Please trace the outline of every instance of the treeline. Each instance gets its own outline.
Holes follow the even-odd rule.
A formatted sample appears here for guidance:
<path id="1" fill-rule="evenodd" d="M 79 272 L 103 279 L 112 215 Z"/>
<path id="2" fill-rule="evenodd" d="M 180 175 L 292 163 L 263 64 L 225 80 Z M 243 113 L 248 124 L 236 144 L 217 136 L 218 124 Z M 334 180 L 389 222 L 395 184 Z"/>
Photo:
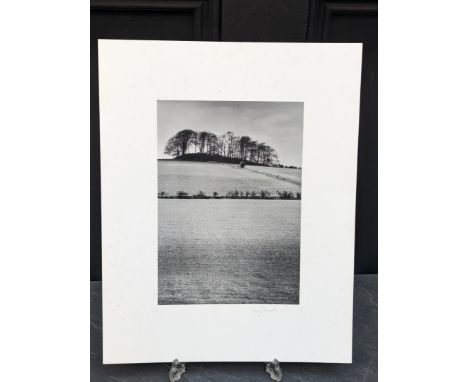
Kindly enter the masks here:
<path id="1" fill-rule="evenodd" d="M 171 195 L 165 192 L 158 192 L 158 198 L 165 199 L 257 199 L 280 200 L 301 200 L 301 192 L 280 191 L 276 191 L 276 195 L 265 190 L 248 192 L 250 191 L 240 191 L 236 190 L 228 192 L 224 195 L 219 194 L 218 192 L 214 192 L 210 195 L 200 191 L 198 193 L 190 195 L 189 193 L 182 191 L 178 191 L 175 195 Z"/>
<path id="2" fill-rule="evenodd" d="M 207 131 L 198 132 L 190 129 L 186 129 L 179 132 L 168 140 L 164 153 L 175 158 L 183 157 L 190 153 L 201 154 L 200 157 L 210 156 L 215 159 L 220 157 L 232 159 L 236 162 L 244 161 L 247 163 L 257 164 L 266 166 L 279 165 L 279 160 L 276 151 L 270 146 L 263 142 L 258 142 L 252 139 L 248 136 L 236 136 L 232 131 L 219 136 Z"/>

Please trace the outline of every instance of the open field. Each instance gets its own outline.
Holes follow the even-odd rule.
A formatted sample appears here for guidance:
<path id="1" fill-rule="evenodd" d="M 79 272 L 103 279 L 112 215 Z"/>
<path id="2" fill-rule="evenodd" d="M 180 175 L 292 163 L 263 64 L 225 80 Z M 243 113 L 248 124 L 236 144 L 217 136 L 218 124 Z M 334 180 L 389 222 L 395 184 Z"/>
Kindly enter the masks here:
<path id="1" fill-rule="evenodd" d="M 264 174 L 275 177 L 291 182 L 295 184 L 301 185 L 301 181 L 302 169 L 294 169 L 273 167 L 255 166 L 246 166 L 246 168 L 250 170 L 259 174 Z"/>
<path id="2" fill-rule="evenodd" d="M 300 201 L 262 200 L 193 200 L 159 199 L 158 220 L 158 303 L 163 305 L 178 304 L 299 304 L 300 232 Z M 222 184 L 216 175 L 218 169 L 211 168 L 212 175 L 207 176 L 213 188 Z M 194 166 L 196 171 L 202 171 L 201 169 Z M 266 176 L 266 181 L 274 180 Z M 238 171 L 234 169 L 225 171 Z"/>
<path id="3" fill-rule="evenodd" d="M 297 182 L 289 182 L 246 169 L 242 169 L 235 165 L 210 162 L 166 161 L 158 160 L 158 193 L 163 192 L 174 195 L 179 191 L 184 191 L 190 194 L 194 194 L 200 191 L 210 194 L 217 191 L 221 196 L 230 191 L 253 191 L 258 192 L 265 189 L 273 194 L 277 191 L 301 192 L 300 179 L 300 170 L 273 168 L 254 166 L 248 166 L 258 171 L 271 172 L 276 170 L 281 177 L 290 177 Z"/>

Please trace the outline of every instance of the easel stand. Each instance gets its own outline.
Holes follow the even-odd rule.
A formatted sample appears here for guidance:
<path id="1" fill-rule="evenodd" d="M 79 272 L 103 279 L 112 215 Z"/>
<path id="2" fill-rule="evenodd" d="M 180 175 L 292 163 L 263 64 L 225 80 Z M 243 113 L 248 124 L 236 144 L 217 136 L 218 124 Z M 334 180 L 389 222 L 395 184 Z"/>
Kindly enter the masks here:
<path id="1" fill-rule="evenodd" d="M 266 368 L 266 372 L 270 375 L 272 380 L 275 381 L 281 381 L 282 379 L 282 371 L 278 360 L 275 358 L 273 362 L 274 363 L 267 363 Z"/>
<path id="2" fill-rule="evenodd" d="M 170 382 L 176 382 L 180 380 L 183 373 L 185 373 L 185 364 L 179 363 L 178 359 L 174 359 L 171 367 L 169 373 L 169 378 Z M 278 360 L 275 358 L 273 362 L 266 364 L 266 371 L 270 376 L 272 380 L 278 382 L 282 380 L 282 371 Z"/>
<path id="3" fill-rule="evenodd" d="M 180 380 L 183 373 L 185 373 L 185 364 L 181 363 L 178 362 L 178 359 L 174 359 L 174 360 L 170 369 L 169 374 L 169 378 L 170 382 L 175 382 Z"/>

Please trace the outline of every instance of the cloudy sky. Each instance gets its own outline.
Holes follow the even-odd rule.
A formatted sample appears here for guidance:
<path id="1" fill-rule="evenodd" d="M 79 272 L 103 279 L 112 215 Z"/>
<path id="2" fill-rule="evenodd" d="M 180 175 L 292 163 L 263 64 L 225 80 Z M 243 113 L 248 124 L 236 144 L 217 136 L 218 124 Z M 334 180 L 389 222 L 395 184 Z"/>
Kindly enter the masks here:
<path id="1" fill-rule="evenodd" d="M 277 152 L 280 162 L 285 165 L 302 166 L 302 140 L 303 118 L 303 103 L 293 102 L 241 102 L 219 101 L 158 101 L 158 158 L 171 158 L 163 153 L 166 142 L 179 131 L 185 129 L 190 129 L 198 131 L 208 131 L 220 136 L 230 130 L 237 136 L 246 135 L 259 142 L 264 142 L 274 148 Z"/>

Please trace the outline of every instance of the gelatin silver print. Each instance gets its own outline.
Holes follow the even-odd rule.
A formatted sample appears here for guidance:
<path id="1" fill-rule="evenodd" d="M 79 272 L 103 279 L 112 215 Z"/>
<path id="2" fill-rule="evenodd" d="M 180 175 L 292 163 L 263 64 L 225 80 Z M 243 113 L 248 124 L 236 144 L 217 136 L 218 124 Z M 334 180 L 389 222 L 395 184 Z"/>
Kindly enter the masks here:
<path id="1" fill-rule="evenodd" d="M 301 174 L 303 138 L 303 102 L 166 101 L 159 100 L 157 106 L 158 162 L 158 305 L 196 304 L 299 304 L 300 271 Z"/>

